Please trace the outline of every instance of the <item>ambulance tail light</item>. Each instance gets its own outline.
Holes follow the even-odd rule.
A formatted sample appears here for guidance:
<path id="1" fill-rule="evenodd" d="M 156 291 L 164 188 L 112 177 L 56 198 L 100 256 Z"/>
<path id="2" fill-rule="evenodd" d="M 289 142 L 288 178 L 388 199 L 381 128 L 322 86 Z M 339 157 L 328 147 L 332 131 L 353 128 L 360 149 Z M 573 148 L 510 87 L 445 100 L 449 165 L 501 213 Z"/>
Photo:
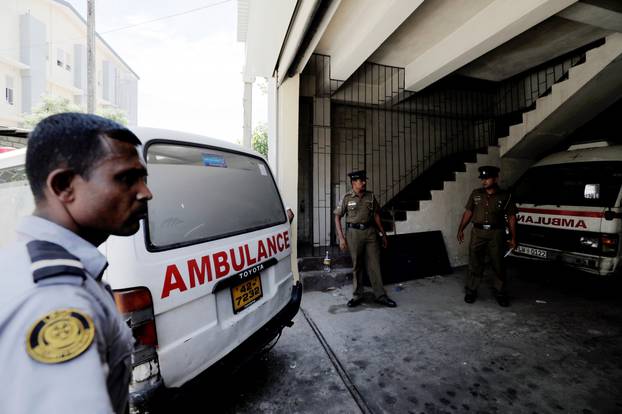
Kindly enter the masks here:
<path id="1" fill-rule="evenodd" d="M 603 254 L 614 255 L 618 252 L 618 246 L 619 238 L 617 234 L 602 234 L 601 239 L 601 246 Z"/>
<path id="2" fill-rule="evenodd" d="M 134 289 L 113 291 L 117 308 L 130 328 L 136 341 L 132 355 L 132 385 L 149 380 L 157 380 L 159 377 L 159 365 L 156 350 L 158 345 L 152 297 L 148 289 L 144 288 L 136 288 Z"/>

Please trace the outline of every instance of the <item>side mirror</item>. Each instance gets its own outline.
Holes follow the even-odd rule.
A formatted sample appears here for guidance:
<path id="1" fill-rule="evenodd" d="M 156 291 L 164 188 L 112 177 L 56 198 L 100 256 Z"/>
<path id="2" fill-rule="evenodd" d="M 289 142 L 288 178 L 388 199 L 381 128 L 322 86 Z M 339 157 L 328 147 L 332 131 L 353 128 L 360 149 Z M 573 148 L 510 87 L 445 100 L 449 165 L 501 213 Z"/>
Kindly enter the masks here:
<path id="1" fill-rule="evenodd" d="M 604 219 L 608 221 L 610 221 L 614 219 L 615 217 L 615 213 L 613 211 L 609 210 L 604 212 Z"/>

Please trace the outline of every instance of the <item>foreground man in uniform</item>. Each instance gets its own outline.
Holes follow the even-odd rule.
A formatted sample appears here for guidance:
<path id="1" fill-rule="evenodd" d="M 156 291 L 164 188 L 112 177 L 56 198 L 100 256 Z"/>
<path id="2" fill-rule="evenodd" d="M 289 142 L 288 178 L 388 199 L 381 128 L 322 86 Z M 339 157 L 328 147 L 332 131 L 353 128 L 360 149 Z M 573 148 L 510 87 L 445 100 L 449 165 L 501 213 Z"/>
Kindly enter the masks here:
<path id="1" fill-rule="evenodd" d="M 363 270 L 363 265 L 365 265 L 377 302 L 389 307 L 396 307 L 396 303 L 387 296 L 383 285 L 380 267 L 380 251 L 377 230 L 381 231 L 383 248 L 387 247 L 388 243 L 386 234 L 381 223 L 379 212 L 379 206 L 372 192 L 366 190 L 366 171 L 362 170 L 348 174 L 351 180 L 352 191 L 348 192 L 334 211 L 335 217 L 335 222 L 341 250 L 345 251 L 349 248 L 353 264 L 353 297 L 347 303 L 347 307 L 354 307 L 360 304 L 363 300 L 364 287 L 362 282 Z M 343 234 L 341 219 L 346 214 L 347 239 Z"/>
<path id="2" fill-rule="evenodd" d="M 0 413 L 123 413 L 127 407 L 130 375 L 130 357 L 134 340 L 130 330 L 117 312 L 110 287 L 100 279 L 107 265 L 106 259 L 96 248 L 111 235 L 127 236 L 134 234 L 146 212 L 147 202 L 152 196 L 145 183 L 146 170 L 138 155 L 139 140 L 132 132 L 117 123 L 94 115 L 67 113 L 51 116 L 41 121 L 30 135 L 26 157 L 26 171 L 36 205 L 33 215 L 24 218 L 17 228 L 18 240 L 0 253 L 2 276 L 0 280 L 0 364 L 3 372 L 0 378 Z"/>
<path id="3" fill-rule="evenodd" d="M 462 219 L 458 229 L 457 239 L 461 244 L 464 239 L 464 229 L 472 219 L 473 223 L 469 251 L 469 271 L 466 283 L 464 301 L 470 304 L 474 303 L 477 297 L 477 291 L 483 275 L 486 253 L 488 253 L 495 274 L 494 281 L 494 291 L 495 297 L 500 306 L 507 307 L 509 303 L 505 267 L 503 261 L 506 248 L 505 230 L 506 216 L 511 238 L 509 244 L 509 249 L 514 249 L 516 245 L 516 216 L 517 210 L 510 193 L 499 188 L 497 183 L 499 168 L 492 166 L 484 166 L 479 168 L 479 177 L 482 181 L 482 188 L 474 190 L 468 199 Z"/>

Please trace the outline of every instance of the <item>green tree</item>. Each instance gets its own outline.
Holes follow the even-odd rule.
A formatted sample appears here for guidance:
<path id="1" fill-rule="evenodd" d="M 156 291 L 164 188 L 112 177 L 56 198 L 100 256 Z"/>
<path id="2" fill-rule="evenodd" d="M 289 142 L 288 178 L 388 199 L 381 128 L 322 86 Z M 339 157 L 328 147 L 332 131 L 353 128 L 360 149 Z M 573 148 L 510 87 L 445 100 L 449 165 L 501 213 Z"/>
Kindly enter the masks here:
<path id="1" fill-rule="evenodd" d="M 66 98 L 54 95 L 44 95 L 42 98 L 40 103 L 34 108 L 32 113 L 25 118 L 24 126 L 28 128 L 34 128 L 38 122 L 50 115 L 65 112 L 84 112 L 84 110 L 79 106 Z M 126 125 L 127 123 L 127 118 L 125 113 L 123 110 L 114 108 L 104 108 L 97 110 L 97 114 L 103 117 L 111 119 L 121 124 Z"/>
<path id="2" fill-rule="evenodd" d="M 118 123 L 126 126 L 128 122 L 126 114 L 123 110 L 118 108 L 106 107 L 107 108 L 102 108 L 96 111 L 97 115 L 110 119 Z"/>
<path id="3" fill-rule="evenodd" d="M 252 140 L 251 144 L 253 149 L 261 154 L 267 159 L 268 153 L 268 137 L 267 126 L 264 124 L 259 124 L 253 129 Z"/>
<path id="4" fill-rule="evenodd" d="M 82 112 L 82 109 L 76 104 L 70 101 L 69 99 L 53 95 L 44 95 L 42 98 L 40 103 L 34 108 L 32 113 L 25 118 L 24 125 L 30 128 L 34 128 L 37 123 L 46 117 L 57 113 L 66 112 Z"/>

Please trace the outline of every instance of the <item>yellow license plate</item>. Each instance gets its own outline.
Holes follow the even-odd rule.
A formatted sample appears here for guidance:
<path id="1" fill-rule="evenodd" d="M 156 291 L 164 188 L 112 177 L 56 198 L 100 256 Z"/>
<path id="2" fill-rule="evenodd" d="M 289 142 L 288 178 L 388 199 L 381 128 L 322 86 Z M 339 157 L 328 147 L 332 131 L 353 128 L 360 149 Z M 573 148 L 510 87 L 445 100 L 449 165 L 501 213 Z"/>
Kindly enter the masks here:
<path id="1" fill-rule="evenodd" d="M 234 313 L 237 313 L 250 306 L 262 297 L 263 295 L 260 276 L 257 275 L 231 288 L 231 293 Z"/>

